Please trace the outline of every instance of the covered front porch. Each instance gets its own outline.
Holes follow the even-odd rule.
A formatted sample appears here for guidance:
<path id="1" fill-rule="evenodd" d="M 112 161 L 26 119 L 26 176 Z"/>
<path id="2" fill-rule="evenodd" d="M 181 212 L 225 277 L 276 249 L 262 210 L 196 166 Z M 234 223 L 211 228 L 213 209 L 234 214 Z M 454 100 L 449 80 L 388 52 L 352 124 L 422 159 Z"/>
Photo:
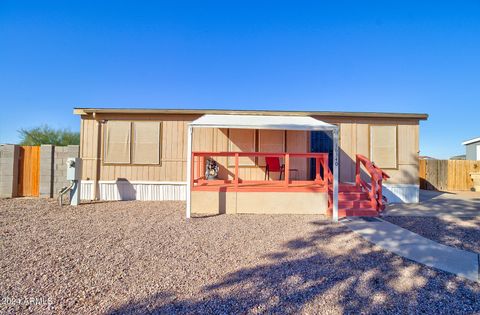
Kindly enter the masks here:
<path id="1" fill-rule="evenodd" d="M 187 218 L 193 214 L 248 213 L 279 214 L 319 214 L 328 215 L 328 208 L 334 221 L 338 219 L 338 163 L 338 127 L 310 117 L 300 116 L 225 115 L 205 115 L 189 124 L 188 135 L 187 190 Z M 243 129 L 255 130 L 302 131 L 323 131 L 330 132 L 333 140 L 333 169 L 328 168 L 329 158 L 327 153 L 309 153 L 306 146 L 303 150 L 289 151 L 287 147 L 284 152 L 272 151 L 212 151 L 192 151 L 192 140 L 194 131 L 201 128 L 215 128 L 220 130 Z M 212 160 L 221 170 L 218 176 L 210 177 L 207 173 L 207 166 Z M 276 162 L 282 168 L 273 170 L 271 161 Z M 308 174 L 312 168 L 307 166 L 311 160 L 315 175 Z"/>
<path id="2" fill-rule="evenodd" d="M 189 124 L 188 131 L 187 194 L 187 218 L 194 214 L 248 213 L 269 214 L 317 214 L 329 216 L 335 221 L 344 216 L 377 216 L 383 209 L 386 201 L 382 193 L 382 181 L 390 177 L 363 155 L 356 154 L 355 183 L 340 183 L 338 179 L 339 165 L 338 127 L 310 117 L 300 116 L 221 115 L 205 115 Z M 242 144 L 243 138 L 237 136 L 237 144 L 231 145 L 235 150 L 222 150 L 214 151 L 192 150 L 192 142 L 194 131 L 203 128 L 219 130 L 227 140 L 231 142 L 231 130 L 284 131 L 286 135 L 289 130 L 306 132 L 323 131 L 330 133 L 332 141 L 332 153 L 333 163 L 329 163 L 329 154 L 325 152 L 308 152 L 308 147 L 297 146 L 295 151 L 288 149 L 295 146 L 295 141 L 289 141 L 290 146 L 278 146 L 276 142 L 283 140 L 272 136 L 264 146 L 268 148 L 284 148 L 283 152 L 258 150 L 259 146 L 253 146 L 256 150 L 243 150 L 246 146 Z M 260 136 L 255 133 L 247 132 L 243 136 Z M 216 171 L 212 176 L 212 166 Z M 203 140 L 197 137 L 196 142 Z"/>
<path id="3" fill-rule="evenodd" d="M 332 174 L 328 166 L 328 153 L 281 153 L 259 152 L 192 152 L 192 175 L 191 190 L 192 202 L 191 206 L 194 213 L 251 213 L 274 214 L 320 214 L 327 215 L 327 210 L 332 204 L 332 197 L 329 191 L 332 187 Z M 240 168 L 239 164 L 240 158 L 249 157 L 257 162 L 260 158 L 283 161 L 280 174 L 278 179 L 272 179 L 268 171 L 268 164 L 262 167 L 265 174 L 264 180 L 254 180 L 242 179 L 239 175 Z M 230 179 L 208 179 L 207 161 L 218 160 L 219 157 L 231 158 L 234 162 L 234 171 Z M 292 159 L 313 159 L 315 163 L 315 177 L 311 180 L 297 178 L 300 169 L 290 167 Z"/>

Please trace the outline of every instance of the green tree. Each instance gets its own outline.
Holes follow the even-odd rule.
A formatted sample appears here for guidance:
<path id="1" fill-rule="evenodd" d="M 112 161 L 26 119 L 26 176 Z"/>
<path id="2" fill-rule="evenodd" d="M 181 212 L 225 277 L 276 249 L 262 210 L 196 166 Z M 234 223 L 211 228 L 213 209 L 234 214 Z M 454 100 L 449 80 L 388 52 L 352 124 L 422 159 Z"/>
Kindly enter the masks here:
<path id="1" fill-rule="evenodd" d="M 67 129 L 56 129 L 52 128 L 47 125 L 43 125 L 38 127 L 27 129 L 21 128 L 23 129 L 18 130 L 21 140 L 20 145 L 33 145 L 50 144 L 59 146 L 74 145 L 78 145 L 80 142 L 80 134 L 77 132 L 73 132 Z"/>

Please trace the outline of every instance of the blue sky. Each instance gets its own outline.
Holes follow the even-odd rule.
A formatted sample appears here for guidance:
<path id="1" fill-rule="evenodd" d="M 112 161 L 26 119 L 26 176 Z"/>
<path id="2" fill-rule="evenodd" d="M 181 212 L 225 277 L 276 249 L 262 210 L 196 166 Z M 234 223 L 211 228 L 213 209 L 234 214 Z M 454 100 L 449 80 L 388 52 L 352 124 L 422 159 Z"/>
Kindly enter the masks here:
<path id="1" fill-rule="evenodd" d="M 446 158 L 464 152 L 461 141 L 480 136 L 480 2 L 476 1 L 350 1 L 290 1 L 219 1 L 171 2 L 151 1 L 57 1 L 0 1 L 0 143 L 19 141 L 16 130 L 47 123 L 55 127 L 79 130 L 79 119 L 72 114 L 73 107 L 137 107 L 314 110 L 410 112 L 426 112 L 431 118 L 421 124 L 420 154 Z"/>

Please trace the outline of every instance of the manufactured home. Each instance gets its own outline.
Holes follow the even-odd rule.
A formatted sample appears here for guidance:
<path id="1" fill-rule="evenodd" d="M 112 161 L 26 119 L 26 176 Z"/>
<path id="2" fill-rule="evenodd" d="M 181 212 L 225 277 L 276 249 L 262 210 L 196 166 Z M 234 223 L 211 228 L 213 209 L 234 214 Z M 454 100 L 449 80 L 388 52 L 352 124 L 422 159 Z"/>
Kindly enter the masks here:
<path id="1" fill-rule="evenodd" d="M 75 108 L 74 113 L 81 116 L 81 135 L 80 154 L 82 165 L 81 195 L 83 199 L 118 200 L 186 200 L 188 214 L 250 213 L 287 214 L 323 214 L 335 217 L 350 215 L 377 215 L 387 202 L 418 203 L 419 193 L 418 158 L 419 148 L 419 122 L 428 118 L 427 114 L 398 113 L 295 111 L 136 109 Z"/>

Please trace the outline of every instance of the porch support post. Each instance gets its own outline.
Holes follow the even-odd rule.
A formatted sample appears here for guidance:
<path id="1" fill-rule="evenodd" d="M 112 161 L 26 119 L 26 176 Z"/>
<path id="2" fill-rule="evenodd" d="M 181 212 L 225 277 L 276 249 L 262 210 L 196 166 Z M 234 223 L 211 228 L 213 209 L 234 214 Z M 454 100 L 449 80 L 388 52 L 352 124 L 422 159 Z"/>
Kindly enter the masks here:
<path id="1" fill-rule="evenodd" d="M 234 185 L 236 189 L 238 188 L 239 180 L 239 154 L 237 153 L 235 153 L 235 164 L 234 181 Z"/>
<path id="2" fill-rule="evenodd" d="M 338 180 L 339 158 L 338 135 L 338 127 L 334 127 L 336 128 L 332 130 L 333 140 L 333 208 L 333 213 L 332 218 L 334 222 L 338 222 L 338 199 L 339 185 Z"/>
<path id="3" fill-rule="evenodd" d="M 192 179 L 192 162 L 193 164 L 192 157 L 192 141 L 193 127 L 189 125 L 188 127 L 187 136 L 187 175 L 186 208 L 186 217 L 187 219 L 191 217 L 191 189 L 192 183 L 191 185 Z"/>
<path id="4" fill-rule="evenodd" d="M 199 156 L 197 156 L 196 163 L 197 164 L 195 168 L 195 178 L 193 179 L 200 179 L 201 173 L 200 174 L 201 168 L 201 157 Z M 195 164 L 195 161 L 194 162 Z"/>
<path id="5" fill-rule="evenodd" d="M 290 167 L 290 156 L 287 152 L 285 155 L 284 177 L 285 179 L 285 187 L 288 187 L 289 185 L 290 179 L 290 175 L 289 171 Z"/>
<path id="6" fill-rule="evenodd" d="M 315 158 L 315 181 L 319 182 L 321 180 L 320 175 L 320 160 L 318 156 L 316 157 Z M 324 176 L 325 178 L 325 175 Z"/>

